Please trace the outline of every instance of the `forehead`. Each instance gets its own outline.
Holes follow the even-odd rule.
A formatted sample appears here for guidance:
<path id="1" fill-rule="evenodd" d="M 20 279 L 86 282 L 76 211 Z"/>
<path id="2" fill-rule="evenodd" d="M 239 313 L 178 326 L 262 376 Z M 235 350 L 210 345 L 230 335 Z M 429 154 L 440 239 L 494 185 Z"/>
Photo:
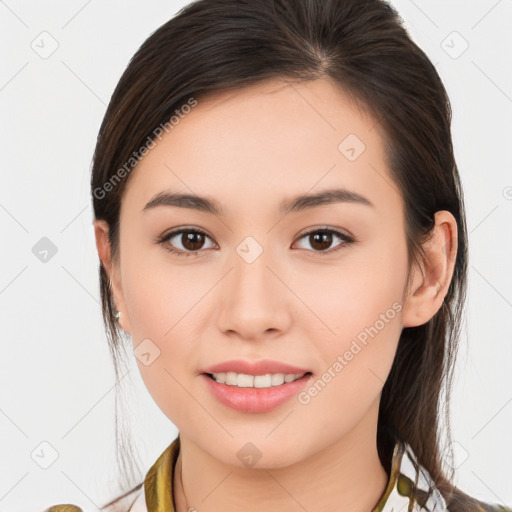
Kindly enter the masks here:
<path id="1" fill-rule="evenodd" d="M 123 200 L 133 199 L 141 209 L 155 193 L 169 189 L 213 196 L 228 206 L 249 197 L 264 196 L 266 202 L 280 202 L 286 197 L 336 186 L 342 186 L 375 198 L 375 202 L 397 199 L 397 191 L 386 168 L 387 164 L 379 128 L 375 120 L 328 80 L 322 79 L 309 82 L 289 82 L 274 80 L 197 99 L 197 105 L 181 115 L 178 121 L 146 155 L 133 171 Z"/>

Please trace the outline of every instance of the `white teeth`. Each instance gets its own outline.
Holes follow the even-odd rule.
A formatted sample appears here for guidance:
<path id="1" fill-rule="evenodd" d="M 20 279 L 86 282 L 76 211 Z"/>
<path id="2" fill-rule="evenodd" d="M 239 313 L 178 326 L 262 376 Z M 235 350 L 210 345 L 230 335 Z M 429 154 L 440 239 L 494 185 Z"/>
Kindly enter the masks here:
<path id="1" fill-rule="evenodd" d="M 219 383 L 240 387 L 244 387 L 265 388 L 282 385 L 284 383 L 292 382 L 304 376 L 304 373 L 294 374 L 286 374 L 280 373 L 274 374 L 258 375 L 256 376 L 244 374 L 238 374 L 234 372 L 229 372 L 225 373 L 216 373 L 212 374 L 214 379 Z"/>

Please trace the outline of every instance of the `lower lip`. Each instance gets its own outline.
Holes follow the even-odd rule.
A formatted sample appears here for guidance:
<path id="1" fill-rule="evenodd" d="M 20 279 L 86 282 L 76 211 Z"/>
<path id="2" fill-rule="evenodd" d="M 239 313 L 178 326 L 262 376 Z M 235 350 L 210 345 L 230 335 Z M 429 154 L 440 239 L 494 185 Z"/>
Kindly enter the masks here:
<path id="1" fill-rule="evenodd" d="M 214 379 L 205 374 L 202 374 L 210 390 L 217 399 L 222 403 L 241 412 L 254 413 L 261 413 L 269 411 L 284 403 L 300 392 L 306 385 L 312 375 L 308 374 L 295 381 L 277 386 L 266 388 L 246 388 L 227 385 L 216 382 Z"/>

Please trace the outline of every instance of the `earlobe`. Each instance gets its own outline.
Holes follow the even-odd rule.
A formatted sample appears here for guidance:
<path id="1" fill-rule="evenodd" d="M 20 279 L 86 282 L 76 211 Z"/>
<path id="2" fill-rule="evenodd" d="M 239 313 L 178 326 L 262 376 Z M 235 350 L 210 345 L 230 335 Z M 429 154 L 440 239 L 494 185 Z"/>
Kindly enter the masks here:
<path id="1" fill-rule="evenodd" d="M 420 268 L 416 265 L 413 272 L 412 284 L 403 301 L 402 323 L 404 327 L 413 327 L 421 325 L 429 321 L 441 307 L 450 285 L 454 272 L 457 250 L 457 222 L 450 212 L 443 210 L 435 213 L 435 225 L 432 231 L 432 236 L 423 246 L 425 257 Z"/>
<path id="2" fill-rule="evenodd" d="M 122 286 L 116 270 L 116 266 L 112 260 L 111 248 L 109 234 L 109 226 L 107 222 L 103 220 L 94 220 L 94 227 L 97 251 L 103 267 L 107 275 L 115 304 L 118 312 L 122 313 L 121 318 L 117 321 L 121 328 L 128 334 L 130 334 L 129 320 L 126 311 Z"/>

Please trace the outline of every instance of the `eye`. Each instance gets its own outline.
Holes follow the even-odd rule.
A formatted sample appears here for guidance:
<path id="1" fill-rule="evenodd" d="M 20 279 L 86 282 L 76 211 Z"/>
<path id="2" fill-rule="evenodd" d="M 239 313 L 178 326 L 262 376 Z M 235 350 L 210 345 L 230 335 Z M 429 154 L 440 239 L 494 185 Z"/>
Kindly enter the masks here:
<path id="1" fill-rule="evenodd" d="M 196 228 L 182 228 L 163 235 L 155 241 L 157 243 L 162 244 L 166 250 L 179 256 L 187 256 L 196 255 L 204 249 L 206 239 L 212 240 L 205 232 Z M 336 251 L 341 249 L 350 244 L 356 242 L 353 238 L 343 233 L 333 229 L 327 228 L 322 228 L 310 231 L 301 235 L 299 240 L 305 240 L 311 244 L 313 252 L 321 254 L 331 254 Z M 337 237 L 341 242 L 333 249 L 326 251 Z M 214 242 L 209 248 L 216 248 L 218 247 Z"/>
<path id="2" fill-rule="evenodd" d="M 196 228 L 184 229 L 176 230 L 164 235 L 156 240 L 156 243 L 159 243 L 163 245 L 165 249 L 180 256 L 184 255 L 185 256 L 195 255 L 203 248 L 206 239 L 212 239 L 204 232 Z M 174 239 L 177 239 L 172 244 L 166 242 L 170 242 Z M 217 247 L 214 243 L 212 247 Z M 174 246 L 178 244 L 177 248 Z"/>
<path id="3" fill-rule="evenodd" d="M 307 232 L 300 237 L 299 240 L 305 239 L 311 246 L 314 252 L 324 255 L 325 254 L 330 254 L 341 249 L 350 244 L 356 242 L 353 238 L 343 233 L 333 229 L 327 228 L 322 228 Z M 328 251 L 324 250 L 331 246 L 335 238 L 339 239 L 343 242 L 339 244 L 333 249 Z"/>

